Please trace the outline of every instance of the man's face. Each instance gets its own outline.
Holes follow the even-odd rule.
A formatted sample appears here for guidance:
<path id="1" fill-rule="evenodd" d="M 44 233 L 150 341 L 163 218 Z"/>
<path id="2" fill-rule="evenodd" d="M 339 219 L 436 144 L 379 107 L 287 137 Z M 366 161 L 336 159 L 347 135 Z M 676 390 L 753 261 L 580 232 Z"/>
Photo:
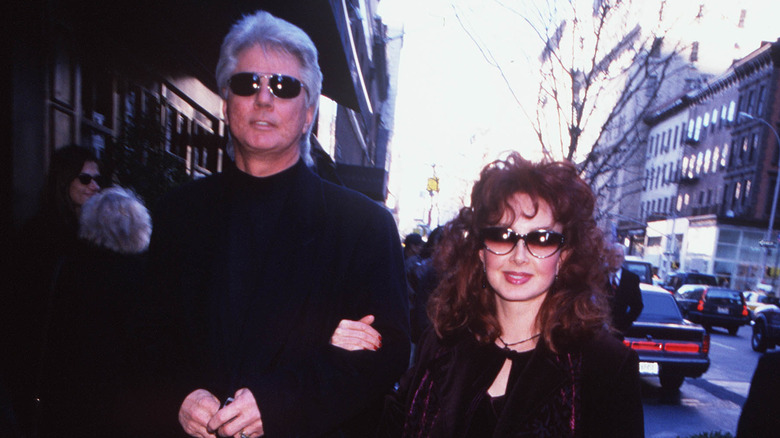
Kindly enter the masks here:
<path id="1" fill-rule="evenodd" d="M 269 166 L 275 167 L 274 173 L 285 169 L 295 164 L 300 156 L 300 142 L 313 120 L 314 109 L 306 107 L 306 92 L 303 88 L 298 96 L 291 98 L 280 98 L 273 95 L 267 85 L 268 78 L 264 78 L 258 92 L 250 96 L 238 96 L 228 89 L 228 99 L 222 104 L 234 143 L 237 163 L 241 169 L 241 161 L 258 160 Z M 296 58 L 290 55 L 274 51 L 265 51 L 259 46 L 254 46 L 240 52 L 234 73 L 247 72 L 262 74 L 284 74 L 300 79 L 302 75 L 300 65 Z"/>
<path id="2" fill-rule="evenodd" d="M 618 270 L 622 265 L 624 260 L 624 256 L 622 250 L 613 248 L 610 252 L 609 261 L 609 266 L 610 270 Z"/>

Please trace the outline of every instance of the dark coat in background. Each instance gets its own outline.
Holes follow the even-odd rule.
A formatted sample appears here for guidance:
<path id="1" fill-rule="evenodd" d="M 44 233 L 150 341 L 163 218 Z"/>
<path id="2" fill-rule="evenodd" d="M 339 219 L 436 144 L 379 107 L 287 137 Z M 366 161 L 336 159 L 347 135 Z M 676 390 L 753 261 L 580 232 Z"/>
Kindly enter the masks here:
<path id="1" fill-rule="evenodd" d="M 186 395 L 199 388 L 206 389 L 223 401 L 241 387 L 249 387 L 258 403 L 267 437 L 328 436 L 363 436 L 381 411 L 381 399 L 407 366 L 409 353 L 408 308 L 401 247 L 394 220 L 387 210 L 360 194 L 320 179 L 300 162 L 291 169 L 284 186 L 288 192 L 279 203 L 280 211 L 267 230 L 229 230 L 236 211 L 251 203 L 241 185 L 252 177 L 239 171 L 231 161 L 224 172 L 190 183 L 166 198 L 154 220 L 150 265 L 154 270 L 151 301 L 157 299 L 159 321 L 167 323 L 159 333 L 170 343 L 157 348 L 164 359 L 158 380 L 170 383 L 156 392 L 162 420 L 182 434 L 176 415 Z M 381 350 L 350 352 L 329 345 L 330 338 L 340 319 L 358 319 L 370 313 L 376 316 L 374 327 L 383 335 Z M 244 235 L 248 252 L 261 251 L 262 265 L 229 250 L 229 242 Z M 238 280 L 250 283 L 244 296 L 230 295 L 226 286 Z M 238 268 L 245 278 L 234 278 Z M 263 234 L 259 242 L 252 232 Z"/>
<path id="2" fill-rule="evenodd" d="M 138 364 L 131 335 L 134 311 L 139 304 L 137 298 L 142 287 L 145 270 L 145 257 L 139 254 L 129 255 L 116 253 L 81 241 L 74 251 L 65 257 L 55 284 L 55 293 L 51 298 L 49 324 L 43 350 L 43 364 L 40 377 L 40 437 L 104 437 L 110 430 L 110 435 L 116 437 L 133 436 L 125 431 L 123 394 L 133 383 Z"/>
<path id="3" fill-rule="evenodd" d="M 780 430 L 780 418 L 778 414 L 780 407 L 780 352 L 765 353 L 759 360 L 751 382 L 749 393 L 738 422 L 737 438 L 767 438 L 777 436 Z"/>
<path id="4" fill-rule="evenodd" d="M 640 280 L 637 275 L 624 268 L 621 268 L 621 277 L 617 289 L 613 291 L 610 301 L 613 326 L 621 332 L 625 332 L 633 323 L 641 313 L 643 305 L 640 287 Z"/>
<path id="5" fill-rule="evenodd" d="M 477 408 L 507 358 L 497 346 L 480 344 L 467 332 L 445 343 L 431 329 L 422 337 L 417 364 L 403 377 L 398 391 L 387 399 L 378 437 L 399 437 L 422 436 L 434 438 L 450 438 L 484 436 L 503 437 L 583 437 L 604 438 L 613 437 L 640 438 L 644 436 L 644 428 L 637 355 L 604 331 L 591 340 L 560 354 L 554 354 L 540 342 L 513 386 L 507 388 L 505 404 L 493 434 L 475 429 L 473 422 Z"/>

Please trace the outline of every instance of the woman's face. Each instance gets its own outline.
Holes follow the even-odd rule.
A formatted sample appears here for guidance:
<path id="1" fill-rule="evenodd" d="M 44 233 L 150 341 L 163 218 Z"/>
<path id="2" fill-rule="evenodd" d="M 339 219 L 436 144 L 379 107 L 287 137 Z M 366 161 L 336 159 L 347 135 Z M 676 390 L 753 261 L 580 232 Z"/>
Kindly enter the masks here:
<path id="1" fill-rule="evenodd" d="M 510 303 L 527 303 L 538 309 L 554 281 L 562 260 L 566 257 L 566 253 L 560 250 L 545 258 L 538 258 L 531 254 L 521 239 L 509 253 L 502 255 L 495 254 L 483 248 L 480 252 L 480 257 L 483 261 L 488 281 L 496 293 L 496 299 L 499 306 Z M 512 223 L 511 212 L 505 214 L 498 226 L 508 227 L 517 233 L 523 235 L 536 230 L 562 232 L 562 225 L 554 221 L 551 209 L 546 202 L 539 200 L 539 209 L 531 219 L 525 216 L 532 214 L 534 210 L 531 198 L 525 194 L 516 194 L 510 201 L 509 205 L 516 214 Z"/>
<path id="2" fill-rule="evenodd" d="M 86 161 L 82 167 L 79 177 L 73 179 L 70 184 L 69 189 L 69 196 L 72 203 L 77 207 L 81 207 L 89 199 L 100 190 L 100 187 L 95 179 L 100 176 L 98 164 L 91 161 Z M 84 175 L 88 175 L 91 177 L 88 183 L 84 184 L 80 181 L 82 178 L 87 179 Z"/>

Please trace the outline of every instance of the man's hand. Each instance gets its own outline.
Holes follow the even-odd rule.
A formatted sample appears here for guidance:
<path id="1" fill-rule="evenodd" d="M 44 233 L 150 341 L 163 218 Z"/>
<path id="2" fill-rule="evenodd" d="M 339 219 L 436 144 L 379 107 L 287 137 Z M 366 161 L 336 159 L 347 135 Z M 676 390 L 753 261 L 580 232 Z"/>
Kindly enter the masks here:
<path id="1" fill-rule="evenodd" d="M 365 350 L 370 350 L 375 351 L 381 348 L 381 335 L 371 325 L 374 321 L 374 315 L 366 315 L 358 321 L 348 320 L 341 320 L 330 340 L 331 345 L 350 351 Z"/>
<path id="2" fill-rule="evenodd" d="M 220 409 L 216 413 L 208 422 L 207 427 L 209 431 L 215 431 L 220 437 L 230 437 L 241 438 L 245 437 L 256 438 L 260 437 L 264 435 L 263 425 L 260 412 L 255 399 L 250 390 L 246 388 L 242 388 L 235 393 L 233 401 Z"/>
<path id="3" fill-rule="evenodd" d="M 209 422 L 218 411 L 220 406 L 219 400 L 207 390 L 202 389 L 198 389 L 189 394 L 183 402 L 180 408 L 178 418 L 185 432 L 191 436 L 201 438 L 212 438 L 216 436 L 206 427 Z"/>

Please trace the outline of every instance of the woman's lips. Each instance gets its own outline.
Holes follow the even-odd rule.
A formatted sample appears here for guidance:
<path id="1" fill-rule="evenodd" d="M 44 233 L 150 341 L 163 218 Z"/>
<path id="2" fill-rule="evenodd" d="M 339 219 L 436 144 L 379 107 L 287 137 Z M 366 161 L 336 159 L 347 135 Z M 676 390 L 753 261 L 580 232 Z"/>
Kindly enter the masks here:
<path id="1" fill-rule="evenodd" d="M 516 285 L 521 285 L 526 283 L 531 280 L 532 275 L 527 273 L 513 272 L 504 272 L 504 276 L 507 282 Z"/>

